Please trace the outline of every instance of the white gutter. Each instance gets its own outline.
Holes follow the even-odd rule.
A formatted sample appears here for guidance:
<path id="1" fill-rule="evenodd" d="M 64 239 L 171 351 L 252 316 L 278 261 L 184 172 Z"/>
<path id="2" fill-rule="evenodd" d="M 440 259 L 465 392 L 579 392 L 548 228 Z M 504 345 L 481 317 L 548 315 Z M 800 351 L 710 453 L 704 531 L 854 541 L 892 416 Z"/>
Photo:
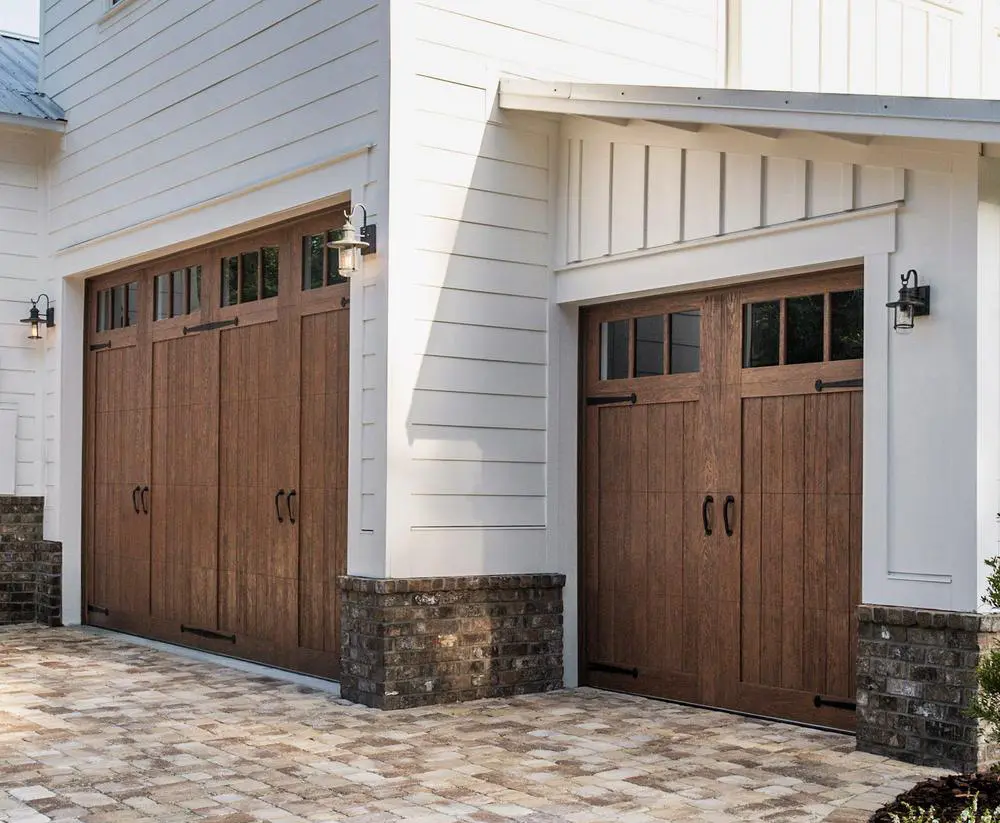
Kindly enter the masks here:
<path id="1" fill-rule="evenodd" d="M 0 126 L 6 125 L 37 130 L 43 130 L 64 133 L 68 123 L 64 120 L 53 120 L 40 117 L 35 117 L 24 115 L 19 115 L 4 113 L 0 113 Z"/>
<path id="2" fill-rule="evenodd" d="M 565 83 L 504 78 L 500 85 L 500 105 L 502 109 L 605 118 L 796 130 L 849 134 L 877 135 L 979 142 L 1000 142 L 1000 101 L 982 100 L 693 88 Z"/>

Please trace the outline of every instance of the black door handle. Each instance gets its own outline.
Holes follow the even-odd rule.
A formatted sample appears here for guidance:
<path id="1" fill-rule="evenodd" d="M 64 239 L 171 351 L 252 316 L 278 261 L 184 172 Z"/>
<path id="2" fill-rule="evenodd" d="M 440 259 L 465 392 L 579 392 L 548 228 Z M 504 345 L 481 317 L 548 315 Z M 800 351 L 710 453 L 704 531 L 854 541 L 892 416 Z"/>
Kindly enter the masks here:
<path id="1" fill-rule="evenodd" d="M 140 486 L 136 486 L 133 490 L 132 495 L 133 505 L 135 513 L 138 514 L 139 512 L 139 504 L 137 499 L 137 495 L 140 490 Z"/>
<path id="2" fill-rule="evenodd" d="M 706 536 L 711 536 L 712 532 L 712 528 L 709 521 L 709 511 L 708 513 L 709 506 L 714 504 L 714 498 L 710 495 L 706 495 L 703 501 L 702 509 L 702 513 L 704 532 Z"/>
<path id="3" fill-rule="evenodd" d="M 294 525 L 296 521 L 293 513 L 292 506 L 292 498 L 297 495 L 297 491 L 293 489 L 294 490 L 289 491 L 287 497 L 286 504 L 289 522 Z"/>
<path id="4" fill-rule="evenodd" d="M 140 497 L 142 504 L 143 513 L 147 514 L 149 513 L 147 501 L 147 495 L 150 490 L 148 486 L 146 486 L 141 489 Z"/>
<path id="5" fill-rule="evenodd" d="M 278 522 L 283 524 L 284 520 L 280 512 L 280 498 L 285 495 L 284 489 L 279 489 L 275 496 L 274 503 L 275 501 L 275 508 Z"/>
<path id="6" fill-rule="evenodd" d="M 733 536 L 734 530 L 731 524 L 730 514 L 731 508 L 734 509 L 735 505 L 735 499 L 733 495 L 727 495 L 724 505 L 724 525 L 727 536 Z"/>

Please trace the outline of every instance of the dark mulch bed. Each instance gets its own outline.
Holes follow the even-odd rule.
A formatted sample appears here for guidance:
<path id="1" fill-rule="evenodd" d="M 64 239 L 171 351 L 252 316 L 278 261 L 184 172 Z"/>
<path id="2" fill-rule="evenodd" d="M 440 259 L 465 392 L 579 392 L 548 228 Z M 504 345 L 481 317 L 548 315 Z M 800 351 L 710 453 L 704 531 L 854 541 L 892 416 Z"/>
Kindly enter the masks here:
<path id="1" fill-rule="evenodd" d="M 900 795 L 890 804 L 882 808 L 870 817 L 869 823 L 892 823 L 892 813 L 903 816 L 907 810 L 904 804 L 923 809 L 934 808 L 939 818 L 950 823 L 971 803 L 973 797 L 978 794 L 978 808 L 980 812 L 997 808 L 1000 804 L 1000 773 L 987 772 L 983 773 L 951 775 L 923 781 L 910 790 Z"/>

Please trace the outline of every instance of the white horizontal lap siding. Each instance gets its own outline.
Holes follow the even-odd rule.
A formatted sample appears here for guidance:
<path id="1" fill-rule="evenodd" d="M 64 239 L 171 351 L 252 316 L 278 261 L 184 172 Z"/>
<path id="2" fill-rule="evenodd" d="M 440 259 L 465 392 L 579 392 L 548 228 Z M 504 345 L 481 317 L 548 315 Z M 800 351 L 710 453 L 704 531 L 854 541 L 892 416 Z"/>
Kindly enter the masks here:
<path id="1" fill-rule="evenodd" d="M 631 251 L 691 241 L 899 201 L 904 198 L 904 169 L 866 166 L 827 160 L 814 161 L 796 158 L 745 153 L 616 142 L 597 136 L 564 140 L 561 160 L 568 173 L 563 183 L 566 203 L 559 216 L 567 238 L 566 262 L 573 263 Z"/>
<path id="2" fill-rule="evenodd" d="M 388 47 L 378 0 L 297 0 L 232 4 L 221 0 L 134 4 L 99 24 L 103 3 L 95 0 L 58 20 L 44 40 L 47 91 L 68 111 L 69 127 L 51 171 L 49 220 L 55 248 L 66 247 L 245 188 L 369 143 L 378 142 Z"/>
<path id="3" fill-rule="evenodd" d="M 979 64 L 991 42 L 982 38 L 984 11 L 972 0 L 755 0 L 739 0 L 737 47 L 732 79 L 742 88 L 898 95 L 976 97 L 983 93 L 981 78 L 988 83 L 991 73 Z"/>
<path id="4" fill-rule="evenodd" d="M 408 325 L 390 354 L 390 407 L 398 403 L 404 435 L 389 452 L 399 456 L 388 472 L 399 506 L 389 512 L 401 521 L 391 546 L 393 575 L 552 571 L 556 563 L 547 551 L 548 315 L 553 247 L 554 183 L 559 176 L 557 125 L 552 121 L 504 115 L 495 110 L 497 82 L 501 76 L 716 86 L 719 78 L 718 3 L 699 0 L 621 0 L 613 9 L 599 0 L 513 0 L 501 3 L 460 0 L 417 0 L 406 9 L 405 37 L 393 39 L 408 92 L 393 104 L 406 128 L 393 127 L 393 146 L 406 142 L 407 163 L 393 167 L 392 212 L 412 221 L 404 259 L 393 258 L 389 279 L 391 311 Z M 644 186 L 646 147 L 625 148 L 612 158 L 611 146 L 595 146 L 594 154 L 574 159 L 596 169 L 586 184 L 605 193 L 600 201 L 585 200 L 591 219 L 604 221 L 604 233 L 584 240 L 596 255 L 641 248 L 645 241 L 644 198 L 628 185 Z M 610 186 L 612 162 L 622 184 L 612 200 Z M 624 230 L 611 234 L 612 212 Z"/>
<path id="5" fill-rule="evenodd" d="M 7 479 L 13 472 L 14 486 L 0 489 L 0 493 L 42 494 L 44 485 L 45 437 L 53 431 L 44 425 L 43 414 L 46 377 L 43 344 L 27 341 L 27 327 L 19 322 L 26 315 L 30 300 L 43 290 L 45 270 L 43 263 L 43 199 L 40 187 L 44 153 L 35 134 L 0 127 L 0 478 Z"/>

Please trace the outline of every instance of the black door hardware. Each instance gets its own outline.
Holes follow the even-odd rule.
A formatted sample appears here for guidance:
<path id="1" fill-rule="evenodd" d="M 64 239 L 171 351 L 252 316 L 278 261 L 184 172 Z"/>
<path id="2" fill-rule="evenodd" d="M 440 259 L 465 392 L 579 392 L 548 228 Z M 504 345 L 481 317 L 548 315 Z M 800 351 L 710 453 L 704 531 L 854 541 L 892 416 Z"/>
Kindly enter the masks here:
<path id="1" fill-rule="evenodd" d="M 346 297 L 342 297 L 340 301 L 341 308 L 347 308 L 350 304 L 350 298 Z"/>
<path id="2" fill-rule="evenodd" d="M 712 495 L 706 495 L 703 501 L 702 508 L 702 513 L 704 532 L 706 536 L 712 536 L 712 529 L 709 518 L 709 507 L 714 505 L 714 499 Z"/>
<path id="3" fill-rule="evenodd" d="M 140 486 L 136 486 L 132 492 L 132 497 L 134 510 L 137 515 L 140 511 L 137 496 L 140 490 Z"/>
<path id="4" fill-rule="evenodd" d="M 735 533 L 731 522 L 731 512 L 735 507 L 735 499 L 733 495 L 728 495 L 725 499 L 723 512 L 724 516 L 724 524 L 726 535 L 731 537 Z"/>
<path id="5" fill-rule="evenodd" d="M 236 644 L 236 634 L 225 634 L 211 630 L 187 626 L 181 624 L 181 633 L 190 633 L 203 638 L 224 640 Z"/>
<path id="6" fill-rule="evenodd" d="M 285 494 L 285 489 L 279 489 L 275 496 L 274 500 L 277 519 L 279 523 L 283 523 L 284 519 L 281 514 L 280 509 L 280 500 Z"/>
<path id="7" fill-rule="evenodd" d="M 850 379 L 833 381 L 824 381 L 818 378 L 815 383 L 815 388 L 816 392 L 821 392 L 825 389 L 836 388 L 854 388 L 863 386 L 863 378 Z"/>
<path id="8" fill-rule="evenodd" d="M 588 664 L 588 670 L 616 674 L 622 674 L 630 676 L 634 678 L 638 678 L 639 674 L 638 668 L 628 668 L 605 663 L 593 662 Z"/>
<path id="9" fill-rule="evenodd" d="M 293 489 L 294 490 L 289 491 L 286 500 L 286 508 L 287 508 L 289 523 L 294 524 L 296 522 L 292 507 L 292 499 L 297 495 L 297 491 Z"/>
<path id="10" fill-rule="evenodd" d="M 106 341 L 101 343 L 96 344 L 92 344 L 88 347 L 91 352 L 111 348 L 111 341 Z"/>
<path id="11" fill-rule="evenodd" d="M 188 327 L 188 326 L 183 327 L 183 335 L 194 333 L 213 330 L 230 326 L 236 326 L 239 322 L 239 317 L 225 320 L 214 321 Z"/>
<path id="12" fill-rule="evenodd" d="M 634 405 L 637 401 L 637 396 L 634 392 L 628 395 L 612 396 L 613 395 L 604 396 L 593 396 L 586 399 L 587 406 L 596 406 L 605 405 L 626 403 Z"/>
<path id="13" fill-rule="evenodd" d="M 856 711 L 856 702 L 847 700 L 831 699 L 825 698 L 818 694 L 813 698 L 813 703 L 816 708 L 827 707 L 852 711 Z"/>
<path id="14" fill-rule="evenodd" d="M 87 613 L 98 613 L 103 615 L 108 616 L 110 613 L 108 608 L 91 604 L 87 604 Z"/>
<path id="15" fill-rule="evenodd" d="M 142 488 L 140 495 L 140 499 L 142 504 L 142 509 L 144 514 L 149 514 L 147 499 L 147 495 L 149 494 L 150 490 L 148 486 Z"/>

